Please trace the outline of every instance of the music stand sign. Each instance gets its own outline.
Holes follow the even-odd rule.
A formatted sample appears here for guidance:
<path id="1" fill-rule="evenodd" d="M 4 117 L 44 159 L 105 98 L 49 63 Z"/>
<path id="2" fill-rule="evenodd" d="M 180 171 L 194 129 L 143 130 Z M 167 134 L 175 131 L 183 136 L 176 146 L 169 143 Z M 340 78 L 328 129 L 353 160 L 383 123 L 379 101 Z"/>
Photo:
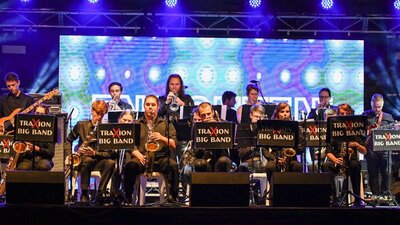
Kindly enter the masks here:
<path id="1" fill-rule="evenodd" d="M 98 139 L 98 150 L 121 149 L 133 149 L 135 144 L 135 124 L 120 124 L 98 124 L 98 131 L 97 135 Z"/>
<path id="2" fill-rule="evenodd" d="M 392 130 L 384 129 L 380 130 L 379 129 L 375 130 L 372 130 L 373 146 L 373 151 L 387 151 L 400 150 L 400 130 Z"/>
<path id="3" fill-rule="evenodd" d="M 56 142 L 56 136 L 57 138 L 56 131 L 57 131 L 56 126 L 56 117 L 51 115 L 22 114 L 17 114 L 15 121 L 15 135 L 14 139 L 19 141 L 40 142 Z"/>
<path id="4" fill-rule="evenodd" d="M 326 146 L 327 123 L 325 122 L 317 121 L 319 122 L 312 121 L 309 121 L 305 122 L 304 126 L 299 126 L 299 128 L 302 134 L 306 133 L 306 146 L 309 147 L 313 147 Z"/>
<path id="5" fill-rule="evenodd" d="M 367 132 L 367 116 L 333 116 L 328 118 L 327 137 L 327 143 L 340 143 L 353 141 L 357 141 L 357 142 L 365 140 Z"/>
<path id="6" fill-rule="evenodd" d="M 257 146 L 276 147 L 288 147 L 297 148 L 298 142 L 298 135 L 299 129 L 297 121 L 270 120 L 257 120 L 257 131 L 258 129 L 257 138 Z"/>
<path id="7" fill-rule="evenodd" d="M 13 149 L 12 148 L 13 140 L 13 136 L 11 135 L 0 135 L 0 158 L 9 158 L 10 156 L 10 154 Z"/>
<path id="8" fill-rule="evenodd" d="M 194 144 L 195 148 L 214 149 L 226 149 L 233 148 L 234 138 L 234 124 L 229 122 L 203 122 L 199 123 L 194 123 Z"/>

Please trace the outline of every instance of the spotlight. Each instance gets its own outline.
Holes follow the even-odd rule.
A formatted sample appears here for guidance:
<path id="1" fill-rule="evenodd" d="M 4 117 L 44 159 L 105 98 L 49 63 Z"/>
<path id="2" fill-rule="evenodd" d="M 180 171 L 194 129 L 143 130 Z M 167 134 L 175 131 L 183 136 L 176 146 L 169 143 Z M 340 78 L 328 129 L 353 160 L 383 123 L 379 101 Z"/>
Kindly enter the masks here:
<path id="1" fill-rule="evenodd" d="M 30 2 L 30 0 L 21 0 L 22 3 L 26 3 Z"/>
<path id="2" fill-rule="evenodd" d="M 167 7 L 172 8 L 176 6 L 177 4 L 177 0 L 165 0 L 165 3 Z"/>
<path id="3" fill-rule="evenodd" d="M 400 0 L 395 0 L 393 4 L 395 8 L 395 9 L 400 10 Z"/>
<path id="4" fill-rule="evenodd" d="M 261 0 L 249 0 L 249 5 L 254 8 L 258 8 L 261 4 Z"/>
<path id="5" fill-rule="evenodd" d="M 100 1 L 98 0 L 88 0 L 89 3 L 94 4 L 98 3 Z"/>
<path id="6" fill-rule="evenodd" d="M 333 6 L 333 0 L 322 0 L 321 3 L 322 8 L 323 8 L 327 10 L 332 8 Z"/>

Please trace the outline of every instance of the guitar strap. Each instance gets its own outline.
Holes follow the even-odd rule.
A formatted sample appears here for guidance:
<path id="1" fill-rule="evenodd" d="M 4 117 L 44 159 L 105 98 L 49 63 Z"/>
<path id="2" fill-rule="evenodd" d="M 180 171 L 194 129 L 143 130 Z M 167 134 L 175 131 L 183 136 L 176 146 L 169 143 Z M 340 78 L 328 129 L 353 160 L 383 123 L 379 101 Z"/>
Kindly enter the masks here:
<path id="1" fill-rule="evenodd" d="M 381 125 L 383 117 L 383 112 L 381 112 L 378 119 L 377 123 L 377 127 L 378 129 Z"/>

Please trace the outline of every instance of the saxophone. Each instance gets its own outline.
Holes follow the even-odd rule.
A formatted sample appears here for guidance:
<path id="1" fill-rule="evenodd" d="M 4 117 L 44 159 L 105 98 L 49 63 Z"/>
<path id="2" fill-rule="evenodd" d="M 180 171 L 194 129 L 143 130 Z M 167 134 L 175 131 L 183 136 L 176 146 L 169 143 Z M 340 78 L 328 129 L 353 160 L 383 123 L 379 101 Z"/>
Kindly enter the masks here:
<path id="1" fill-rule="evenodd" d="M 19 159 L 19 156 L 23 153 L 32 150 L 29 145 L 25 142 L 21 141 L 17 141 L 12 144 L 15 153 L 16 153 L 14 157 L 10 157 L 6 167 L 6 170 L 12 171 L 16 169 L 17 163 Z M 0 185 L 0 195 L 4 195 L 6 192 L 6 173 L 3 173 L 2 178 Z"/>
<path id="2" fill-rule="evenodd" d="M 354 149 L 350 148 L 347 147 L 347 143 L 345 142 L 344 141 L 341 145 L 341 147 L 339 157 L 340 158 L 342 159 L 342 163 L 343 164 L 339 165 L 339 174 L 341 175 L 345 175 L 346 173 L 346 167 L 347 161 L 351 159 L 353 152 L 354 154 Z M 337 165 L 338 164 L 335 164 L 335 168 Z M 348 156 L 348 158 L 345 157 Z"/>
<path id="3" fill-rule="evenodd" d="M 65 160 L 65 166 L 64 171 L 65 179 L 67 179 L 70 174 L 71 164 L 72 162 L 73 167 L 78 167 L 81 163 L 81 154 L 79 153 L 72 153 L 72 154 L 67 156 Z M 86 138 L 81 145 L 80 148 L 87 148 L 91 142 L 92 139 L 96 137 L 96 133 L 98 125 L 99 122 L 97 121 L 94 125 L 93 129 L 92 129 L 86 137 Z"/>
<path id="4" fill-rule="evenodd" d="M 154 140 L 150 140 L 152 139 L 150 137 L 154 130 L 155 126 L 154 121 L 155 123 L 154 114 L 154 109 L 152 112 L 151 110 L 152 120 L 147 124 L 148 128 L 148 132 L 147 141 L 144 146 L 144 147 L 146 150 L 146 163 L 145 167 L 146 169 L 145 173 L 151 175 L 153 171 L 154 160 L 155 152 L 160 150 L 162 148 L 161 147 L 160 143 Z"/>

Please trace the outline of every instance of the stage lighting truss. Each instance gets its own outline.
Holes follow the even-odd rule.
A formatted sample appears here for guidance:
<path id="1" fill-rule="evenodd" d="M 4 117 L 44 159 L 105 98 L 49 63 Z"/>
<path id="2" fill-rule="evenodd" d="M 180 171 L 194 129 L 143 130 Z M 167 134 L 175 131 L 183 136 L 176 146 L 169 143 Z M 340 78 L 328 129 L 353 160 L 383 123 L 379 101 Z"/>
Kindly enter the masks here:
<path id="1" fill-rule="evenodd" d="M 165 0 L 165 3 L 167 7 L 172 8 L 176 6 L 177 4 L 177 0 Z"/>
<path id="2" fill-rule="evenodd" d="M 260 34 L 272 36 L 302 34 L 309 34 L 313 36 L 324 33 L 334 33 L 347 35 L 356 34 L 366 34 L 373 33 L 377 34 L 400 35 L 400 20 L 395 16 L 361 16 L 331 15 L 268 15 L 238 12 L 229 14 L 220 12 L 173 13 L 125 12 L 105 12 L 101 13 L 89 12 L 34 10 L 0 10 L 0 30 L 5 31 L 30 31 L 40 29 L 58 29 L 83 30 L 117 31 L 121 33 L 153 35 L 157 35 L 161 32 L 171 34 L 186 31 L 188 35 L 201 33 L 228 34 L 256 36 Z"/>
<path id="3" fill-rule="evenodd" d="M 395 9 L 400 10 L 400 0 L 395 0 L 393 4 Z"/>
<path id="4" fill-rule="evenodd" d="M 332 8 L 334 3 L 333 4 L 333 0 L 322 0 L 321 3 L 322 8 L 326 9 L 327 10 Z"/>
<path id="5" fill-rule="evenodd" d="M 249 0 L 249 5 L 254 8 L 256 8 L 260 7 L 261 4 L 261 0 Z"/>

